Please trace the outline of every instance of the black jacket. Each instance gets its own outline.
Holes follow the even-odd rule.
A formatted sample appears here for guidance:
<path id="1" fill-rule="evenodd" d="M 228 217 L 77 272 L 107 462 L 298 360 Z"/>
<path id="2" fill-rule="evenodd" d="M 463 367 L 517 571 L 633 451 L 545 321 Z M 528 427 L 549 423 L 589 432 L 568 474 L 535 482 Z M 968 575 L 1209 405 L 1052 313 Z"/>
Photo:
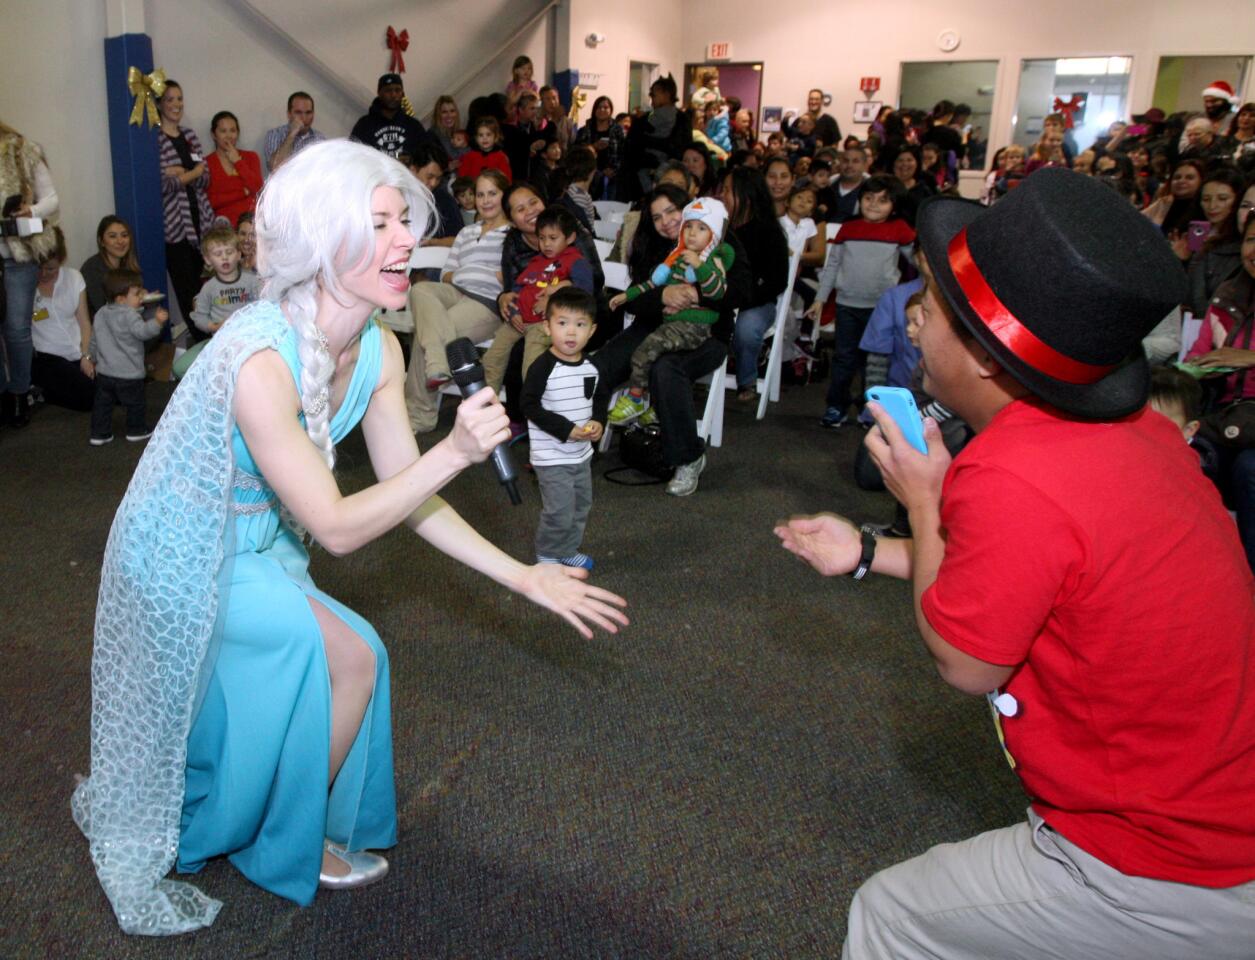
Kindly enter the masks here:
<path id="1" fill-rule="evenodd" d="M 1190 285 L 1190 309 L 1195 317 L 1204 317 L 1209 305 L 1223 283 L 1233 277 L 1241 270 L 1241 240 L 1236 238 L 1199 251 L 1192 257 L 1188 269 Z"/>
<path id="2" fill-rule="evenodd" d="M 369 112 L 357 121 L 350 134 L 351 139 L 373 147 L 395 158 L 400 153 L 412 155 L 417 144 L 427 137 L 422 123 L 399 110 L 390 120 L 383 115 L 380 102 L 377 97 L 372 103 Z"/>
<path id="3" fill-rule="evenodd" d="M 740 241 L 751 271 L 751 286 L 742 307 L 751 308 L 774 302 L 787 285 L 790 254 L 786 235 L 776 220 L 764 222 L 752 219 L 730 233 Z"/>

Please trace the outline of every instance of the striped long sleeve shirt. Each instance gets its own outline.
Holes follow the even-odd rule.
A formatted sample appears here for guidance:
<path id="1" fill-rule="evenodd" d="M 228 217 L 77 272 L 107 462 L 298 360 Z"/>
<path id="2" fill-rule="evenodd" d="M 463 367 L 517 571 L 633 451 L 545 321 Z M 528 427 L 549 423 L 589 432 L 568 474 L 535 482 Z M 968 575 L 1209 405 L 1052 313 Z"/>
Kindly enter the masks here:
<path id="1" fill-rule="evenodd" d="M 199 248 L 201 235 L 212 227 L 214 215 L 207 193 L 209 178 L 207 164 L 202 176 L 185 185 L 175 177 L 161 176 L 165 242 L 174 244 L 186 241 Z M 188 164 L 170 137 L 158 129 L 159 163 L 163 171 L 170 166 L 181 166 L 188 170 Z M 203 149 L 194 131 L 188 128 L 179 128 L 189 152 L 192 167 L 205 161 Z M 196 202 L 199 221 L 199 231 L 192 213 L 193 198 Z"/>

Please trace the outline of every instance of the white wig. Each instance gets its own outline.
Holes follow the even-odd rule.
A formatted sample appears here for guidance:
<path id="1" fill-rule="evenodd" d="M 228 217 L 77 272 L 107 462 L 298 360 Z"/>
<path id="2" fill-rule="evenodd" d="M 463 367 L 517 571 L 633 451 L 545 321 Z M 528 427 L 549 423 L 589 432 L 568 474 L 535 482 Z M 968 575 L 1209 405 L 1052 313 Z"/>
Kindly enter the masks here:
<path id="1" fill-rule="evenodd" d="M 308 434 L 331 468 L 334 464 L 334 448 L 330 434 L 329 390 L 335 367 L 315 322 L 319 286 L 325 288 L 337 301 L 348 302 L 338 278 L 363 266 L 375 251 L 375 234 L 371 200 L 377 187 L 396 187 L 409 209 L 410 229 L 418 242 L 429 230 L 435 205 L 430 193 L 402 164 L 371 147 L 345 140 L 330 140 L 305 149 L 286 162 L 269 180 L 260 195 L 256 210 L 257 261 L 264 299 L 284 304 L 296 334 L 301 370 L 300 394 Z"/>

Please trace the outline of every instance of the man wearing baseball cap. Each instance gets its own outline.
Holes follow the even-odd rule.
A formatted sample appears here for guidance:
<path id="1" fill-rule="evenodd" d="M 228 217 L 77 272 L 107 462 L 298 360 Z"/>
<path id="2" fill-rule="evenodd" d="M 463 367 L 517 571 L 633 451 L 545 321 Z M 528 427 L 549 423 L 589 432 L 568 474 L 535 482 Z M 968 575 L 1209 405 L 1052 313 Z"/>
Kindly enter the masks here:
<path id="1" fill-rule="evenodd" d="M 350 139 L 372 146 L 394 158 L 401 154 L 413 156 L 415 147 L 426 138 L 425 130 L 420 122 L 406 113 L 403 107 L 404 93 L 402 78 L 397 73 L 387 73 L 380 77 L 377 86 L 377 96 L 370 106 L 368 113 L 358 120 L 351 131 Z"/>
<path id="2" fill-rule="evenodd" d="M 844 955 L 848 958 L 1235 958 L 1252 956 L 1255 940 L 1255 588 L 1232 522 L 1175 425 L 1146 406 L 1149 372 L 1140 340 L 1185 294 L 1184 274 L 1158 231 L 1112 190 L 1070 170 L 1040 170 L 992 209 L 947 196 L 924 201 L 917 223 L 925 290 L 920 333 L 926 390 L 979 432 L 952 463 L 935 422 L 925 421 L 926 456 L 915 450 L 881 406 L 870 404 L 877 426 L 865 440 L 891 491 L 908 508 L 914 540 L 879 540 L 833 514 L 792 519 L 776 528 L 784 546 L 827 575 L 885 572 L 913 582 L 917 627 L 944 680 L 970 694 L 987 694 L 1005 752 L 1031 800 L 1026 822 L 934 849 L 873 876 L 853 898 Z"/>

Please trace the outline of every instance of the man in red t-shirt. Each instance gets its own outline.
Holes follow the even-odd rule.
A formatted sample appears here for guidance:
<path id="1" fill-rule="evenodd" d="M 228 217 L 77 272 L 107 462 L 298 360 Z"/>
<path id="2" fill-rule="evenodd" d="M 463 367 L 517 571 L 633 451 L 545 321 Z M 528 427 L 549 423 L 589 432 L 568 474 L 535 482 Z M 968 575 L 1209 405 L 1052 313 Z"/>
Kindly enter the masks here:
<path id="1" fill-rule="evenodd" d="M 889 488 L 908 509 L 914 540 L 879 540 L 832 514 L 794 519 L 776 529 L 784 545 L 827 575 L 878 571 L 912 580 L 918 628 L 945 681 L 969 693 L 988 694 L 1011 762 L 1032 801 L 1026 823 L 940 847 L 877 874 L 860 889 L 851 905 L 845 958 L 1255 957 L 1255 587 L 1233 524 L 1173 424 L 1146 406 L 1149 375 L 1140 340 L 1184 295 L 1184 275 L 1154 228 L 1104 186 L 1070 171 L 1045 169 L 992 209 L 941 196 L 920 205 L 918 230 L 926 288 L 920 336 L 927 390 L 979 432 L 952 464 L 934 422 L 925 422 L 926 456 L 915 450 L 883 408 L 869 404 L 878 426 L 865 441 Z"/>

